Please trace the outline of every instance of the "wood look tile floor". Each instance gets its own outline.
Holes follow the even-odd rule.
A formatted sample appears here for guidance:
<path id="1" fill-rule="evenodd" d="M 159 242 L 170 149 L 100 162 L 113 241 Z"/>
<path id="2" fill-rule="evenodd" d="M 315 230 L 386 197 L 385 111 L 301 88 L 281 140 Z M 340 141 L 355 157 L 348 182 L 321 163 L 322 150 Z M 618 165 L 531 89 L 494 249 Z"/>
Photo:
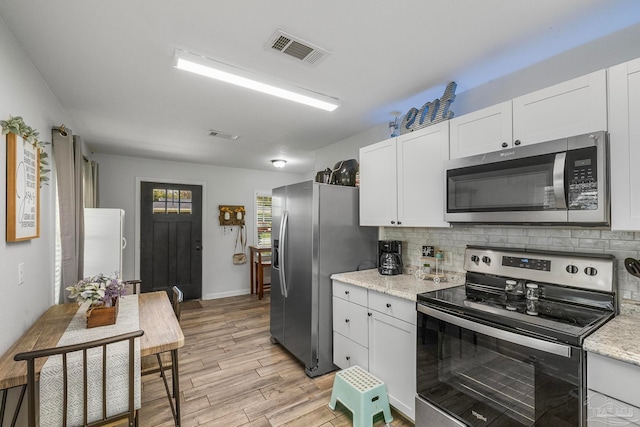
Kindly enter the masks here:
<path id="1" fill-rule="evenodd" d="M 182 423 L 184 427 L 206 426 L 247 427 L 287 426 L 314 427 L 347 427 L 352 425 L 351 412 L 339 404 L 335 412 L 328 408 L 335 373 L 313 378 L 307 377 L 301 364 L 282 347 L 271 343 L 269 329 L 269 294 L 260 300 L 253 294 L 214 300 L 185 302 L 182 307 L 181 324 L 185 337 L 185 346 L 179 350 Z M 141 426 L 174 426 L 162 379 L 156 373 L 142 377 L 142 407 L 139 413 Z M 411 423 L 392 410 L 394 419 L 390 425 L 394 427 L 411 427 Z M 381 427 L 385 425 L 381 415 L 374 418 L 374 427 Z"/>

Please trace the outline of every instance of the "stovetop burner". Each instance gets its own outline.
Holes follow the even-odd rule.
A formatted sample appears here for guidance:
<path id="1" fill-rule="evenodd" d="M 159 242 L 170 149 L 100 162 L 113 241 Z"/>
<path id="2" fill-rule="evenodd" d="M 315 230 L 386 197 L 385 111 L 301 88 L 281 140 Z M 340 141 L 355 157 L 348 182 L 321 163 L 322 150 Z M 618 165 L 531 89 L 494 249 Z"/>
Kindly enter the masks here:
<path id="1" fill-rule="evenodd" d="M 613 316 L 616 308 L 613 287 L 613 261 L 611 257 L 589 257 L 578 255 L 527 251 L 526 255 L 517 251 L 469 247 L 465 255 L 466 281 L 464 285 L 418 295 L 418 303 L 432 306 L 458 315 L 549 339 L 575 345 L 581 345 L 584 338 Z M 514 283 L 516 288 L 523 289 L 527 286 L 536 290 L 528 300 L 523 292 L 513 293 Z M 607 272 L 611 273 L 610 292 L 602 292 L 607 287 Z M 506 272 L 514 275 L 508 276 L 493 274 Z M 589 280 L 599 274 L 603 274 L 597 280 Z M 555 280 L 555 282 L 542 281 L 541 278 Z M 583 271 L 587 277 L 582 277 Z"/>

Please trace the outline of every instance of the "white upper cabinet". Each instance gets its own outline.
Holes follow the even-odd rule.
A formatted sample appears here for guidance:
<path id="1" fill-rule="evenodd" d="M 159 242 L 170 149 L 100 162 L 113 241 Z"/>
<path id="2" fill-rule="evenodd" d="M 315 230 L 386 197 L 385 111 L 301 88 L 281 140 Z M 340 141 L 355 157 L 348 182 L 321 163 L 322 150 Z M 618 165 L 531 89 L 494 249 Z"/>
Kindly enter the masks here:
<path id="1" fill-rule="evenodd" d="M 396 140 L 394 138 L 364 147 L 359 150 L 359 161 L 360 183 L 359 195 L 360 201 L 360 226 L 389 226 L 396 225 L 397 219 L 397 189 L 396 166 Z"/>
<path id="2" fill-rule="evenodd" d="M 390 139 L 360 149 L 360 226 L 415 226 L 448 227 L 448 223 L 443 221 L 444 205 L 444 161 L 448 159 L 449 123 L 445 121 L 401 136 L 396 139 Z"/>
<path id="3" fill-rule="evenodd" d="M 451 120 L 450 159 L 480 154 L 518 146 L 548 141 L 607 129 L 607 75 L 605 69 L 518 97 L 512 100 L 464 115 Z"/>
<path id="4" fill-rule="evenodd" d="M 596 131 L 607 130 L 607 83 L 606 71 L 605 69 L 580 77 L 513 99 L 513 141 L 520 141 L 524 144 L 543 142 Z"/>
<path id="5" fill-rule="evenodd" d="M 444 163 L 449 157 L 449 123 L 445 121 L 413 132 L 401 135 L 397 139 L 398 195 L 398 219 L 402 226 L 450 227 L 448 223 L 444 221 Z"/>
<path id="6" fill-rule="evenodd" d="M 470 156 L 495 151 L 512 146 L 512 102 L 508 101 L 473 112 L 450 120 L 450 158 L 452 159 Z"/>
<path id="7" fill-rule="evenodd" d="M 609 116 L 610 158 L 611 224 L 612 230 L 640 230 L 640 119 L 640 58 L 609 69 Z"/>

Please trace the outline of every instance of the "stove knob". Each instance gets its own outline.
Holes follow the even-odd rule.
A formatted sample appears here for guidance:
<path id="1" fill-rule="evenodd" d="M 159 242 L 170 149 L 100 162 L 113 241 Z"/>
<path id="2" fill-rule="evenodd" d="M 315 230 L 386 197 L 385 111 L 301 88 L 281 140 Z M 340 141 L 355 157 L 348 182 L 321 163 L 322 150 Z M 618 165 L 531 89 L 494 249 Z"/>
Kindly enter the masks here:
<path id="1" fill-rule="evenodd" d="M 584 271 L 586 275 L 590 276 L 594 276 L 598 274 L 598 272 L 596 268 L 592 267 L 586 267 Z"/>
<path id="2" fill-rule="evenodd" d="M 566 267 L 566 271 L 571 274 L 575 274 L 578 273 L 579 270 L 577 266 L 573 265 L 569 265 Z"/>
<path id="3" fill-rule="evenodd" d="M 488 265 L 490 265 L 491 261 L 491 259 L 487 256 L 483 256 L 482 259 L 483 263 L 484 263 Z"/>
<path id="4" fill-rule="evenodd" d="M 471 257 L 471 261 L 475 263 L 476 264 L 478 264 L 480 259 L 479 256 L 475 255 L 472 255 Z"/>

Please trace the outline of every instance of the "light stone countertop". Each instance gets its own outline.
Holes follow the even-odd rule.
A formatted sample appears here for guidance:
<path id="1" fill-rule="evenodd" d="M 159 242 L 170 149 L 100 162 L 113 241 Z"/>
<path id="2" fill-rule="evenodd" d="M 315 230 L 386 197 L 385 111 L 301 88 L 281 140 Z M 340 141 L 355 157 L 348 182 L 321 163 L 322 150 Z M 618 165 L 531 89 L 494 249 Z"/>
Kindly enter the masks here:
<path id="1" fill-rule="evenodd" d="M 623 300 L 621 307 L 620 314 L 611 320 L 585 339 L 584 344 L 584 350 L 621 361 L 640 366 L 640 302 L 629 300 Z"/>
<path id="2" fill-rule="evenodd" d="M 362 287 L 375 291 L 387 294 L 412 301 L 417 301 L 417 294 L 448 288 L 464 284 L 464 275 L 452 273 L 446 273 L 447 281 L 436 283 L 430 280 L 423 280 L 417 279 L 412 275 L 405 274 L 392 276 L 380 275 L 377 269 L 367 270 L 343 273 L 336 273 L 331 276 L 331 280 L 338 280 L 345 283 Z"/>

